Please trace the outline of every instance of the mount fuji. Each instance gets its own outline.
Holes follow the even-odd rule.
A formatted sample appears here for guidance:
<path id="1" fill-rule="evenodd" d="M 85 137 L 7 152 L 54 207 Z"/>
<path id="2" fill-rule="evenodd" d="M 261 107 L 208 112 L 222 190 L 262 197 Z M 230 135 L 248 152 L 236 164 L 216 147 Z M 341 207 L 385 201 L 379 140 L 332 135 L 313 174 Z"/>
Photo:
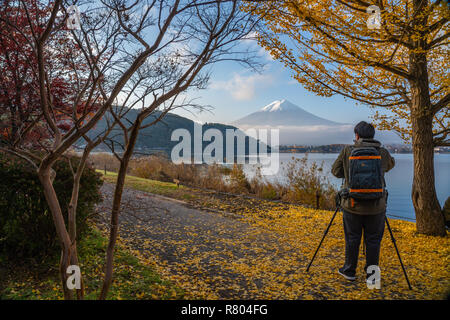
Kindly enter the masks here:
<path id="1" fill-rule="evenodd" d="M 240 126 L 315 126 L 319 125 L 326 126 L 331 126 L 342 125 L 342 124 L 325 119 L 308 112 L 294 104 L 284 99 L 282 100 L 277 100 L 267 105 L 258 111 L 250 114 L 234 122 L 233 125 Z"/>
<path id="2" fill-rule="evenodd" d="M 319 117 L 284 99 L 274 101 L 259 110 L 233 122 L 231 124 L 243 130 L 251 128 L 279 129 L 279 144 L 316 145 L 341 144 L 351 144 L 354 138 L 353 128 L 355 124 L 350 124 L 340 123 Z M 400 142 L 399 138 L 391 132 L 381 132 L 377 131 L 375 138 L 387 143 Z M 369 119 L 361 119 L 366 121 Z"/>

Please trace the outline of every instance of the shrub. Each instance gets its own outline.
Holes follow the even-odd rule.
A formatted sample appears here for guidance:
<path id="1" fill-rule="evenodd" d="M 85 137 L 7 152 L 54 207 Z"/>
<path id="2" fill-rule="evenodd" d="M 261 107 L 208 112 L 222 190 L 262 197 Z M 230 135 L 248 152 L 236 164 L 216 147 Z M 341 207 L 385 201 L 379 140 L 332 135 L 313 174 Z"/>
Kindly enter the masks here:
<path id="1" fill-rule="evenodd" d="M 313 162 L 309 165 L 307 155 L 303 158 L 294 158 L 286 164 L 286 168 L 278 178 L 283 181 L 268 181 L 261 175 L 261 167 L 257 165 L 255 174 L 249 181 L 244 172 L 242 164 L 235 164 L 231 167 L 217 164 L 174 164 L 167 158 L 155 155 L 133 159 L 130 163 L 130 174 L 144 178 L 172 182 L 177 180 L 185 185 L 235 193 L 252 194 L 264 199 L 273 200 L 281 200 L 316 207 L 316 195 L 319 194 L 319 207 L 323 209 L 333 209 L 335 205 L 334 198 L 336 190 L 323 172 L 323 164 Z"/>
<path id="2" fill-rule="evenodd" d="M 224 191 L 226 188 L 223 177 L 227 170 L 217 164 L 208 165 L 202 164 L 184 164 L 186 163 L 176 164 L 172 163 L 169 159 L 156 155 L 152 155 L 150 156 L 137 158 L 130 161 L 129 170 L 131 175 L 143 178 L 157 180 L 167 182 L 173 182 L 177 180 L 186 185 Z"/>
<path id="3" fill-rule="evenodd" d="M 230 183 L 231 191 L 237 193 L 246 193 L 250 191 L 250 185 L 243 170 L 243 165 L 239 164 L 234 163 L 232 171 L 231 169 L 230 178 Z"/>
<path id="4" fill-rule="evenodd" d="M 98 152 L 94 153 L 90 153 L 89 160 L 94 168 L 101 170 L 105 170 L 113 172 L 118 172 L 120 165 L 120 163 L 118 159 L 112 154 L 105 152 Z"/>
<path id="5" fill-rule="evenodd" d="M 259 197 L 260 197 L 264 199 L 274 200 L 279 198 L 278 193 L 276 188 L 273 184 L 269 183 L 265 185 L 264 185 L 261 190 L 259 194 L 258 193 Z"/>
<path id="6" fill-rule="evenodd" d="M 223 170 L 223 167 L 215 163 L 211 165 L 207 165 L 206 169 L 206 173 L 199 175 L 199 186 L 206 188 L 215 190 L 220 191 L 227 191 L 229 186 L 225 183 L 224 176 L 224 172 L 228 172 L 225 170 Z"/>
<path id="7" fill-rule="evenodd" d="M 257 166 L 255 170 L 255 174 L 249 182 L 250 188 L 250 193 L 255 195 L 261 198 L 271 200 L 276 200 L 280 199 L 280 194 L 282 194 L 283 185 L 277 182 L 270 182 L 266 180 L 263 176 L 261 172 L 261 166 Z"/>
<path id="8" fill-rule="evenodd" d="M 173 182 L 172 172 L 171 163 L 164 161 L 164 159 L 154 156 L 147 157 L 133 159 L 130 163 L 129 168 L 130 174 L 141 178 L 157 180 L 167 182 Z"/>
<path id="9" fill-rule="evenodd" d="M 296 158 L 292 157 L 292 161 L 287 164 L 286 171 L 286 176 L 288 180 L 287 184 L 288 188 L 287 192 L 283 198 L 283 200 L 309 205 L 315 207 L 316 205 L 316 194 L 318 194 L 320 198 L 319 207 L 325 209 L 333 209 L 335 205 L 334 198 L 337 191 L 335 187 L 330 183 L 328 179 L 323 173 L 323 162 L 320 166 L 315 162 L 308 165 L 308 161 L 307 155 L 302 158 Z"/>
<path id="10" fill-rule="evenodd" d="M 0 255 L 4 258 L 12 259 L 17 258 L 39 261 L 46 257 L 54 255 L 60 248 L 51 213 L 46 202 L 41 185 L 36 172 L 29 164 L 21 160 L 0 154 Z M 93 211 L 94 205 L 102 199 L 99 190 L 102 183 L 100 176 L 91 167 L 86 167 L 81 178 L 76 221 L 77 221 L 77 234 L 80 238 L 88 228 L 87 218 Z M 73 178 L 72 171 L 67 159 L 56 161 L 54 168 L 56 175 L 54 186 L 67 224 L 67 209 L 71 197 Z M 75 171 L 79 162 L 78 158 L 72 157 L 70 161 Z"/>
<path id="11" fill-rule="evenodd" d="M 192 185 L 199 186 L 201 183 L 201 175 L 199 171 L 201 165 L 180 163 L 182 164 L 172 164 L 169 160 L 165 160 L 168 165 L 171 169 L 171 177 L 180 180 L 183 184 L 188 185 Z"/>

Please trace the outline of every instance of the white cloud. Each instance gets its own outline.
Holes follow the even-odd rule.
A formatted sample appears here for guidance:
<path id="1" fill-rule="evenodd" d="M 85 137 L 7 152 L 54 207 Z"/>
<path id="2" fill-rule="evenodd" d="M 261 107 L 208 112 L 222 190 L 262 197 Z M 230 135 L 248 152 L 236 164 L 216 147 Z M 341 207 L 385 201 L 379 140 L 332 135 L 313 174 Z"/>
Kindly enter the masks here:
<path id="1" fill-rule="evenodd" d="M 253 31 L 243 37 L 241 41 L 244 45 L 248 46 L 248 48 L 255 52 L 258 56 L 264 60 L 264 61 L 269 62 L 275 61 L 268 51 L 259 45 L 258 46 L 257 37 L 257 32 Z"/>
<path id="2" fill-rule="evenodd" d="M 252 100 L 255 96 L 255 92 L 257 87 L 265 87 L 273 83 L 273 77 L 269 75 L 264 75 L 256 74 L 248 76 L 242 76 L 236 73 L 231 79 L 227 81 L 215 81 L 211 83 L 210 88 L 218 90 L 224 90 L 228 91 L 235 100 L 244 101 Z"/>
<path id="3" fill-rule="evenodd" d="M 261 47 L 260 48 L 258 51 L 259 56 L 263 57 L 266 61 L 271 62 L 275 61 L 274 59 L 268 51 Z"/>

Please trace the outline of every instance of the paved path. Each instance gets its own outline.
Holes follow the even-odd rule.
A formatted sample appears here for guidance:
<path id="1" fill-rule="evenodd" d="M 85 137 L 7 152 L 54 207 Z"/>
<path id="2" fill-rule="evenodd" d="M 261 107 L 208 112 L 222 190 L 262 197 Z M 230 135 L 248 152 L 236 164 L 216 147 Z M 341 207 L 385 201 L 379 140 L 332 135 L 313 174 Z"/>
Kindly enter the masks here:
<path id="1" fill-rule="evenodd" d="M 163 266 L 170 278 L 188 282 L 209 297 L 226 298 L 257 298 L 263 283 L 263 275 L 259 276 L 251 271 L 253 263 L 264 259 L 267 264 L 275 264 L 287 254 L 298 256 L 299 263 L 305 260 L 295 252 L 279 252 L 279 234 L 263 230 L 252 225 L 240 216 L 203 211 L 189 207 L 189 205 L 180 201 L 131 189 L 125 189 L 122 202 L 123 206 L 120 218 L 120 237 L 133 248 L 142 252 L 146 257 L 155 259 L 156 264 Z M 109 221 L 110 206 L 112 202 L 113 185 L 105 183 L 102 189 L 104 200 L 98 209 L 105 221 Z"/>

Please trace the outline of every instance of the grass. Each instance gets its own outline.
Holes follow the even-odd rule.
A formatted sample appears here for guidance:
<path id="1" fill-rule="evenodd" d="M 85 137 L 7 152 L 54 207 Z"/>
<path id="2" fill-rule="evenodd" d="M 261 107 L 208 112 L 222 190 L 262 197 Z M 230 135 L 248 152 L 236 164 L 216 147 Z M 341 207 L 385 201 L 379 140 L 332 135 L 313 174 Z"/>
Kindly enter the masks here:
<path id="1" fill-rule="evenodd" d="M 128 175 L 127 174 L 125 182 L 125 186 L 133 189 L 162 195 L 167 196 L 180 198 L 185 196 L 186 192 L 188 192 L 190 188 L 181 185 L 178 187 L 175 183 L 163 182 L 155 180 L 146 179 Z M 104 181 L 115 184 L 117 179 L 117 173 L 113 172 L 107 171 L 105 175 L 103 170 L 95 170 L 98 172 L 102 173 Z M 189 198 L 193 196 L 190 195 L 185 197 Z"/>
<path id="2" fill-rule="evenodd" d="M 180 299 L 184 298 L 184 292 L 170 281 L 163 280 L 151 265 L 141 263 L 130 250 L 119 244 L 116 251 L 114 267 L 114 279 L 108 296 L 110 300 L 133 299 Z M 0 292 L 0 299 L 25 300 L 59 300 L 63 298 L 57 265 L 57 259 L 28 269 L 13 264 L 1 272 L 6 276 L 2 276 L 3 288 Z M 97 299 L 102 283 L 104 273 L 102 271 L 107 243 L 107 239 L 93 226 L 88 234 L 79 242 L 78 247 L 80 262 L 80 267 L 85 285 L 85 299 L 90 300 Z"/>

